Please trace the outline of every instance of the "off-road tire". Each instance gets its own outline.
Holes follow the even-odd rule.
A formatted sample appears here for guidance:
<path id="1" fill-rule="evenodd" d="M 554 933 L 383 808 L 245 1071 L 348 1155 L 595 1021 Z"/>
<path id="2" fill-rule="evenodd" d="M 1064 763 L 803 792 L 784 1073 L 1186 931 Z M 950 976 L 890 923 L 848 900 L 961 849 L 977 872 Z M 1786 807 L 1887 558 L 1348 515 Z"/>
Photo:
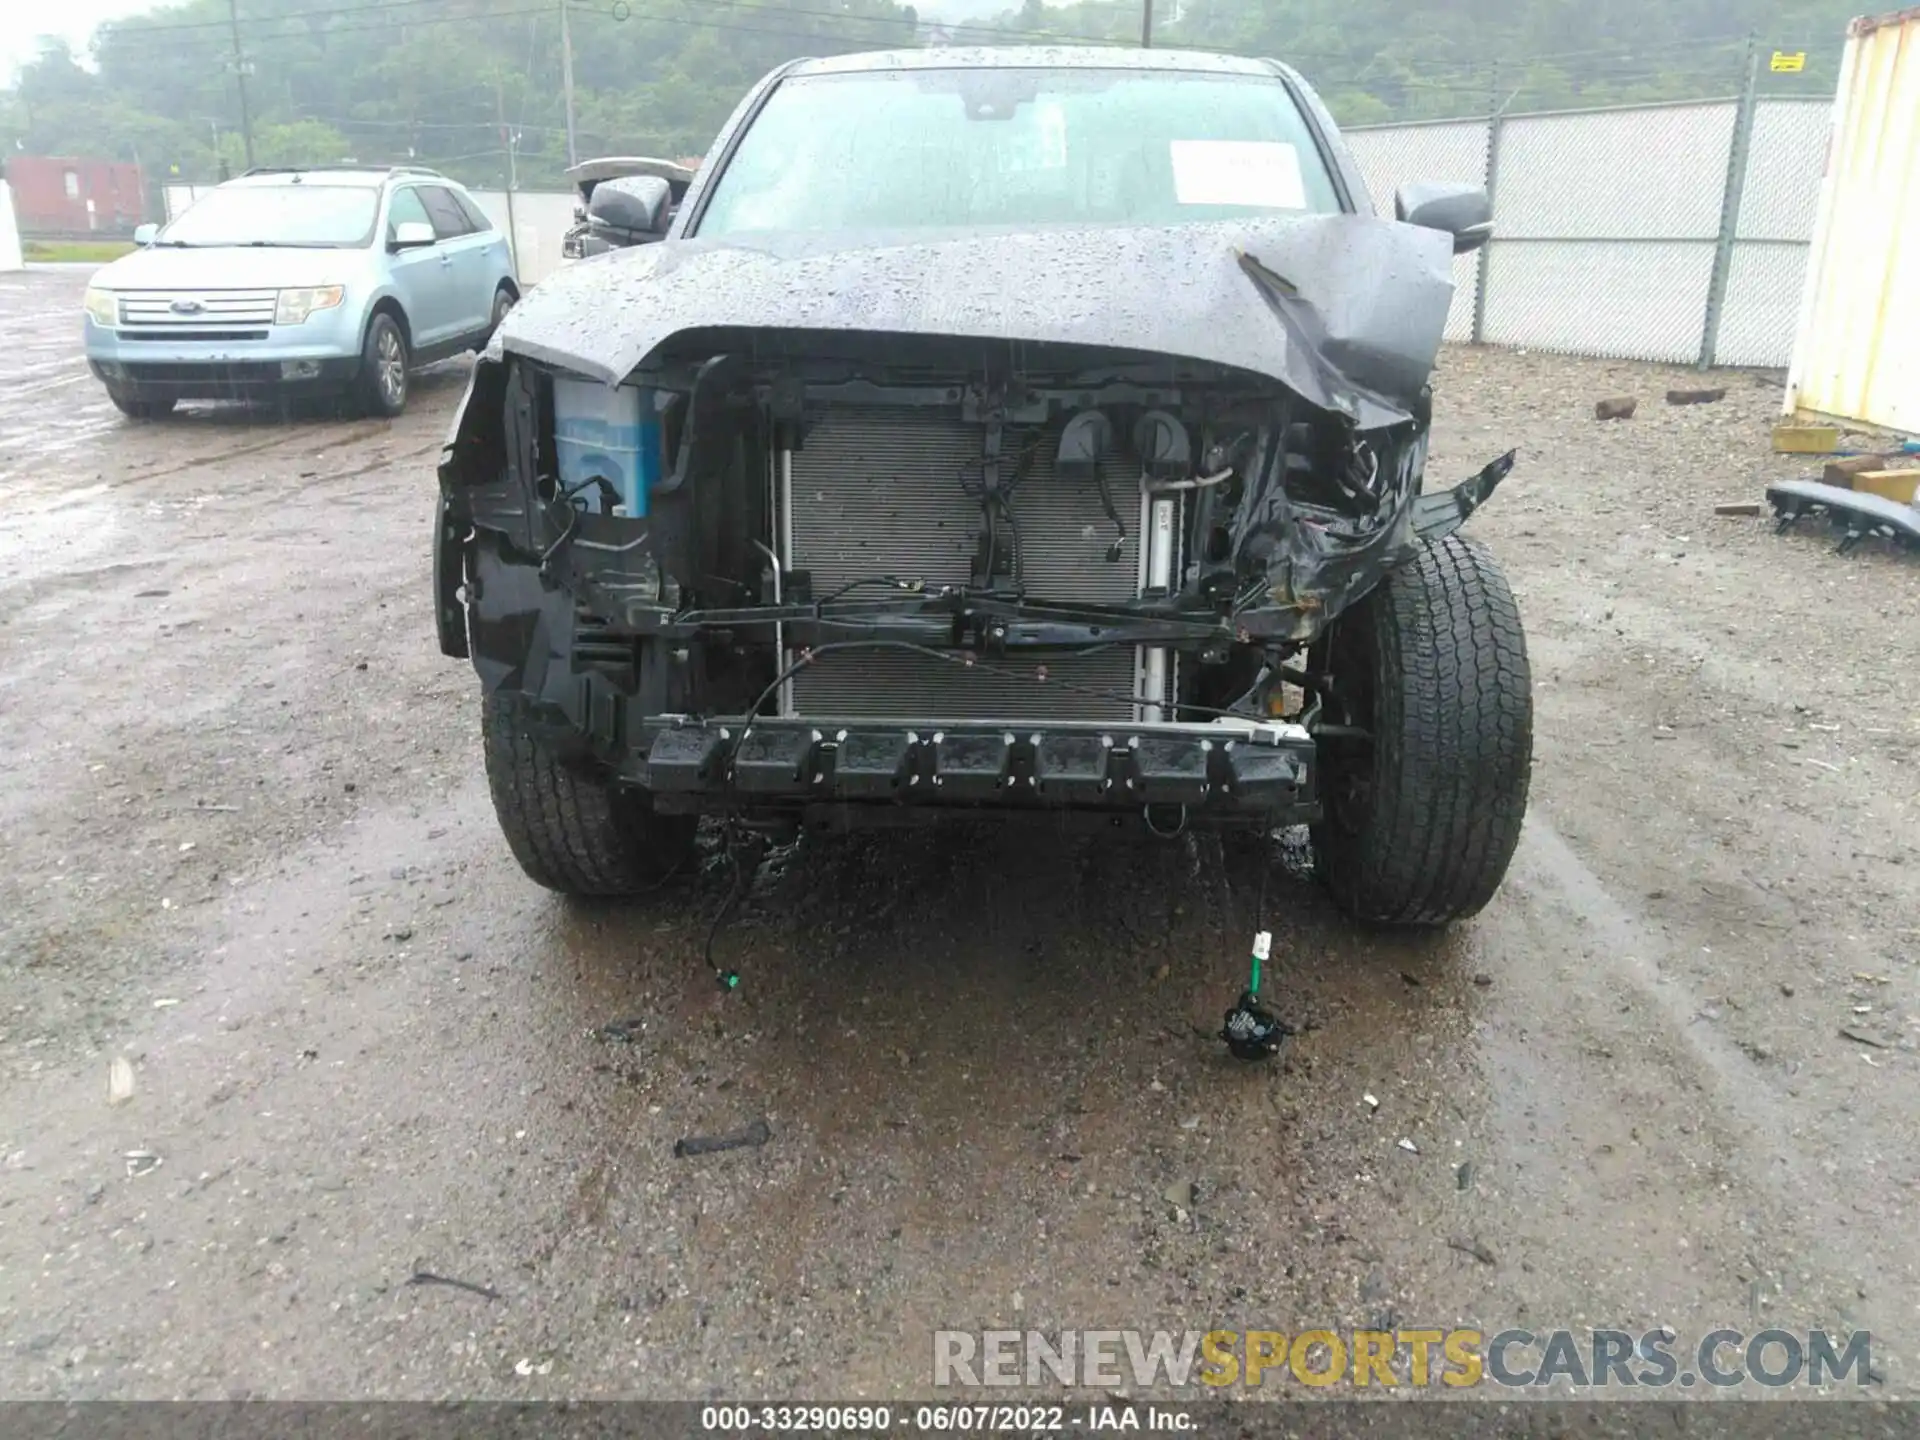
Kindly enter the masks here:
<path id="1" fill-rule="evenodd" d="M 1532 744 L 1532 700 L 1525 637 L 1513 595 L 1496 561 L 1478 545 L 1456 534 L 1426 546 L 1334 624 L 1323 657 L 1350 721 L 1373 732 L 1372 748 L 1345 751 L 1323 744 L 1321 775 L 1325 819 L 1313 829 L 1317 872 L 1340 909 L 1362 922 L 1434 928 L 1474 914 L 1488 903 L 1503 879 L 1519 839 L 1529 788 Z"/>
<path id="2" fill-rule="evenodd" d="M 512 851 L 525 873 L 541 886 L 569 895 L 593 897 L 628 895 L 649 889 L 689 859 L 698 822 L 692 816 L 658 816 L 643 793 L 619 785 L 589 765 L 560 760 L 529 734 L 519 698 L 495 692 L 483 701 L 483 739 L 486 769 L 497 818 Z"/>
<path id="3" fill-rule="evenodd" d="M 363 413 L 370 418 L 395 418 L 404 411 L 410 390 L 411 355 L 405 332 L 391 313 L 380 311 L 375 313 L 368 325 L 358 374 L 355 381 L 355 396 Z"/>
<path id="4" fill-rule="evenodd" d="M 114 386 L 107 386 L 107 392 L 110 400 L 124 415 L 132 419 L 149 420 L 162 418 L 171 413 L 177 403 L 172 397 L 152 398 L 138 398 Z"/>

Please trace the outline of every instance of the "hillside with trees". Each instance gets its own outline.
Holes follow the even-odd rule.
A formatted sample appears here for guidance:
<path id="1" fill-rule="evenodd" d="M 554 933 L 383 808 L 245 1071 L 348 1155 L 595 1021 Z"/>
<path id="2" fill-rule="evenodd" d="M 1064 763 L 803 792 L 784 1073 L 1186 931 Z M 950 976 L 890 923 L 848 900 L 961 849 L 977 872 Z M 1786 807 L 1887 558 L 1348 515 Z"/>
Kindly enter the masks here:
<path id="1" fill-rule="evenodd" d="M 0 93 L 0 143 L 6 151 L 137 160 L 151 177 L 205 181 L 244 165 L 239 90 L 244 79 L 257 164 L 419 161 L 483 186 L 505 183 L 510 161 L 522 186 L 551 186 L 567 161 L 559 0 L 240 0 L 231 19 L 227 0 L 191 0 L 100 27 L 86 56 L 52 43 Z M 1762 76 L 1771 93 L 1830 94 L 1852 0 L 1390 0 L 1158 0 L 1153 43 L 1289 58 L 1318 84 L 1343 124 L 1482 113 L 1495 103 L 1526 110 L 1735 94 L 1753 41 L 1764 72 L 1774 49 L 1808 54 L 1804 73 Z M 1138 0 L 1087 0 L 1062 7 L 1033 1 L 979 19 L 984 0 L 950 0 L 955 12 L 872 0 L 569 0 L 579 153 L 700 154 L 749 83 L 777 63 L 798 56 L 927 43 L 936 21 L 948 43 L 1140 43 L 1142 12 Z"/>

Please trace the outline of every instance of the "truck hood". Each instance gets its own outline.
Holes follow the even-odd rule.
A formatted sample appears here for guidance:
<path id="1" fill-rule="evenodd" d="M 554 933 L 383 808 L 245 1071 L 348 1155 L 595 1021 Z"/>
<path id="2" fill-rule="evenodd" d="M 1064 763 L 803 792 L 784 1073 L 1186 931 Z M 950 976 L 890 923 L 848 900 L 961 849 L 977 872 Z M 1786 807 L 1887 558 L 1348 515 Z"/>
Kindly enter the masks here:
<path id="1" fill-rule="evenodd" d="M 90 283 L 104 289 L 201 290 L 298 288 L 345 283 L 364 268 L 365 249 L 350 249 L 239 246 L 194 248 L 156 246 L 140 249 L 99 269 Z"/>
<path id="2" fill-rule="evenodd" d="M 1454 289 L 1451 236 L 1374 217 L 1289 215 L 1164 227 L 1074 227 L 960 232 L 764 234 L 672 241 L 614 252 L 549 276 L 513 311 L 492 346 L 616 385 L 679 334 L 710 329 L 854 331 L 1070 344 L 1217 363 L 1267 377 L 1368 430 L 1407 419 L 1434 366 Z"/>

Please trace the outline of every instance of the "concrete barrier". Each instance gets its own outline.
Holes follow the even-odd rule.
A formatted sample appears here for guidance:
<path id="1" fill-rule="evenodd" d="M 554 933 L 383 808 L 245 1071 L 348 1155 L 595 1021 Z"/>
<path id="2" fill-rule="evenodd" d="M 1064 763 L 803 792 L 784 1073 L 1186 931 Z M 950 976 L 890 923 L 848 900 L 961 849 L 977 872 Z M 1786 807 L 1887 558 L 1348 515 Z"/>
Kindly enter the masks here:
<path id="1" fill-rule="evenodd" d="M 0 180 L 0 272 L 20 270 L 24 268 L 23 250 L 13 203 L 11 188 L 4 180 Z"/>

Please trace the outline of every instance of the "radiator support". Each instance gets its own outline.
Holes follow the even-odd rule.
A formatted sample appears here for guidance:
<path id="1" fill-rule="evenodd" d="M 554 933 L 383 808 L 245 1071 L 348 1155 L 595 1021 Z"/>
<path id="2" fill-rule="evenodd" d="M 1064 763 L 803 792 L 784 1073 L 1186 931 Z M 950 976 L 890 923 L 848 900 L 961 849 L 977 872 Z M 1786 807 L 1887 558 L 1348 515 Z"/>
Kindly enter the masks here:
<path id="1" fill-rule="evenodd" d="M 834 405 L 822 411 L 798 449 L 780 452 L 773 489 L 781 557 L 788 571 L 806 571 L 815 597 L 886 577 L 924 583 L 929 590 L 970 584 L 984 533 L 982 502 L 967 486 L 981 471 L 986 427 L 962 418 L 957 406 Z M 1062 719 L 1119 722 L 1164 718 L 1171 710 L 1173 665 L 1167 649 L 1117 645 L 1056 654 L 1019 650 L 970 668 L 904 652 L 841 652 L 806 667 L 782 687 L 778 708 L 783 717 L 827 715 L 853 719 Z M 1054 464 L 1057 435 L 1041 426 L 1006 426 L 997 463 L 1003 477 L 1019 471 L 1009 500 L 1021 593 L 1028 600 L 1104 604 L 1129 602 L 1151 588 L 1169 589 L 1177 572 L 1178 503 L 1148 495 L 1137 466 L 1106 477 L 1115 497 L 1137 494 L 1138 506 L 1120 502 L 1132 520 L 1117 559 L 1109 560 L 1114 533 L 1096 481 L 1061 475 Z"/>

